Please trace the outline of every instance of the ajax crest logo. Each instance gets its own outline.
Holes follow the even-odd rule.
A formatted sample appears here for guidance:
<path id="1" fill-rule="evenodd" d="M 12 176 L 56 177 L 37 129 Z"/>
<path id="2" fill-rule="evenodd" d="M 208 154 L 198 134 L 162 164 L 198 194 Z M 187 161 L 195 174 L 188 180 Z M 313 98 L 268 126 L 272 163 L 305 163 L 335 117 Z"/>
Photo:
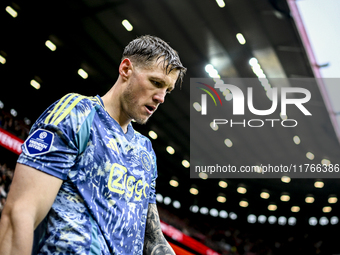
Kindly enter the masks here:
<path id="1" fill-rule="evenodd" d="M 140 152 L 140 159 L 142 163 L 142 164 L 147 171 L 150 171 L 152 166 L 152 162 L 150 157 L 148 153 L 146 151 L 142 150 Z"/>
<path id="2" fill-rule="evenodd" d="M 25 147 L 27 151 L 30 155 L 39 155 L 44 154 L 50 151 L 54 139 L 54 135 L 52 132 L 42 129 L 38 129 L 28 138 L 24 144 Z"/>

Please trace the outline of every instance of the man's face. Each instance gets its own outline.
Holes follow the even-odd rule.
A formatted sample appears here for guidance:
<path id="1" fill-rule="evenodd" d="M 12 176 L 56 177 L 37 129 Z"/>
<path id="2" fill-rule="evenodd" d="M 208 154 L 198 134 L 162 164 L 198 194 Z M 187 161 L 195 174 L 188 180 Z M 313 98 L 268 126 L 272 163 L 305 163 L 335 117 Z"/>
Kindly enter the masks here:
<path id="1" fill-rule="evenodd" d="M 173 90 L 179 74 L 179 70 L 174 70 L 167 75 L 164 69 L 163 64 L 160 59 L 152 65 L 147 67 L 138 67 L 133 65 L 131 77 L 127 86 L 122 95 L 122 110 L 130 119 L 134 119 L 138 124 L 145 124 L 151 115 L 155 112 L 159 105 L 164 102 L 166 94 Z"/>

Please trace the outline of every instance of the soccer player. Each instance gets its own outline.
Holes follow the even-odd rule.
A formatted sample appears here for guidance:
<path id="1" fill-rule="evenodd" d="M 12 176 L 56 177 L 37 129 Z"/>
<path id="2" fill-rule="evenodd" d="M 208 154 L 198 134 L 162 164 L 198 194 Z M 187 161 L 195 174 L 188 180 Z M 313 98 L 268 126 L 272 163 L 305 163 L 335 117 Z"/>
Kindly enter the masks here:
<path id="1" fill-rule="evenodd" d="M 40 232 L 39 243 L 34 249 L 39 254 L 92 254 L 175 254 L 162 234 L 155 198 L 155 181 L 157 176 L 156 159 L 150 140 L 134 130 L 130 122 L 134 120 L 142 124 L 146 122 L 164 100 L 167 93 L 173 90 L 177 81 L 181 82 L 186 69 L 182 64 L 176 51 L 161 39 L 151 36 L 142 36 L 129 43 L 124 50 L 119 70 L 119 76 L 114 86 L 103 96 L 88 97 L 72 93 L 65 96 L 53 104 L 43 113 L 32 127 L 30 135 L 22 147 L 23 151 L 18 160 L 12 184 L 0 222 L 0 255 L 30 255 L 32 250 L 34 229 L 39 225 Z"/>

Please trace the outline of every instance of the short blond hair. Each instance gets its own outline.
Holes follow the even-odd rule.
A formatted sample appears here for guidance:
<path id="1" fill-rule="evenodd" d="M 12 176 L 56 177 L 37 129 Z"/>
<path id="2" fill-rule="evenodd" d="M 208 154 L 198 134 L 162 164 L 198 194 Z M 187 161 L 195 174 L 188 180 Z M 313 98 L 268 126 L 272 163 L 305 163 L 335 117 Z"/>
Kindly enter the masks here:
<path id="1" fill-rule="evenodd" d="M 161 39 L 157 37 L 148 35 L 144 35 L 137 38 L 130 42 L 125 48 L 123 54 L 122 59 L 129 58 L 134 64 L 141 66 L 148 66 L 162 58 L 163 67 L 168 75 L 172 70 L 179 70 L 178 81 L 182 82 L 187 69 L 183 66 L 180 60 L 178 53 L 173 49 L 167 43 Z"/>

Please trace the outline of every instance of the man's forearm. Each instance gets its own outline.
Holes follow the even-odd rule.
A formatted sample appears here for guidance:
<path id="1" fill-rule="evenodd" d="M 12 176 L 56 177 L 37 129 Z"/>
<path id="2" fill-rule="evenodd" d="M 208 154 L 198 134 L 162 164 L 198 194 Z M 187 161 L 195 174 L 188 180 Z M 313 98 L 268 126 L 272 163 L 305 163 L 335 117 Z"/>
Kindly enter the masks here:
<path id="1" fill-rule="evenodd" d="M 157 208 L 155 204 L 150 204 L 149 207 L 148 211 L 148 215 L 146 224 L 146 228 L 143 254 L 146 255 L 155 255 L 153 254 L 162 255 L 175 255 L 175 253 L 169 244 L 164 237 L 164 236 L 161 230 L 159 217 L 158 215 Z"/>
<path id="2" fill-rule="evenodd" d="M 49 211 L 63 182 L 61 179 L 52 176 L 29 166 L 18 163 L 16 166 L 14 175 L 3 212 L 2 213 L 0 224 L 0 254 L 3 255 L 13 254 L 18 255 L 31 255 L 33 240 L 34 228 L 45 218 Z"/>
<path id="3" fill-rule="evenodd" d="M 18 255 L 16 254 L 24 255 L 30 255 L 31 253 L 33 241 L 33 224 L 31 224 L 25 219 L 26 215 L 19 215 L 15 216 L 11 214 L 4 210 L 1 217 L 0 226 L 0 255 Z"/>

